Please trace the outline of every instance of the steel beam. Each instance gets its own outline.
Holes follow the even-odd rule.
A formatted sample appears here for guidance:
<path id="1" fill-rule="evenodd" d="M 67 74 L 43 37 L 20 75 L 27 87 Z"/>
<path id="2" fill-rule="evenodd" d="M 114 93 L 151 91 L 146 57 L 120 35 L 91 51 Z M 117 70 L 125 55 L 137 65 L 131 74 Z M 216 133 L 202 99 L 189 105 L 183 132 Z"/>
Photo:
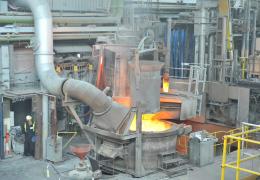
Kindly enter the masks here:
<path id="1" fill-rule="evenodd" d="M 112 33 L 77 33 L 79 34 L 74 33 L 58 34 L 54 34 L 54 40 L 78 40 L 91 39 L 95 39 L 99 36 L 114 36 L 115 34 L 111 32 Z M 18 35 L 14 34 L 12 35 L 4 35 L 0 36 L 0 42 L 7 42 L 24 41 L 29 41 L 35 36 L 32 34 L 22 34 Z"/>
<path id="2" fill-rule="evenodd" d="M 120 22 L 120 18 L 116 17 L 53 17 L 53 23 L 56 24 L 97 24 L 117 24 Z M 0 24 L 14 24 L 12 23 L 19 24 L 33 24 L 33 17 L 31 16 L 0 16 Z"/>
<path id="3" fill-rule="evenodd" d="M 94 26 L 93 27 L 89 26 L 84 26 L 86 27 L 54 27 L 53 29 L 53 33 L 88 33 L 107 32 L 116 32 L 120 30 L 127 30 L 125 29 L 114 26 L 102 26 L 98 27 Z M 4 27 L 0 27 L 0 33 L 2 34 L 13 33 L 17 34 L 20 33 L 34 33 L 34 27 L 22 27 L 10 26 L 6 26 Z"/>

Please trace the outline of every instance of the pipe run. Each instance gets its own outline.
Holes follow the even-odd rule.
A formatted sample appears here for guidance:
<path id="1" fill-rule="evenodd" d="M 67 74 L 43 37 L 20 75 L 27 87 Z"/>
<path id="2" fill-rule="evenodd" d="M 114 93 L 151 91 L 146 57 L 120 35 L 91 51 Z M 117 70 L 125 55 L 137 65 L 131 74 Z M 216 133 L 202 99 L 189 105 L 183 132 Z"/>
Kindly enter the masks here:
<path id="1" fill-rule="evenodd" d="M 120 19 L 116 17 L 53 17 L 53 22 L 56 24 L 116 24 L 120 23 Z M 0 18 L 0 24 L 14 24 L 12 23 L 19 24 L 32 24 L 33 22 L 33 17 L 29 16 L 25 16 L 13 15 L 12 16 L 8 15 L 1 15 Z"/>
<path id="2" fill-rule="evenodd" d="M 34 44 L 34 49 L 36 69 L 39 78 L 42 84 L 48 91 L 50 93 L 57 96 L 64 96 L 65 94 L 69 97 L 80 101 L 88 105 L 93 109 L 94 113 L 94 123 L 97 127 L 108 130 L 112 131 L 116 131 L 121 122 L 125 117 L 128 111 L 127 109 L 120 105 L 114 102 L 112 102 L 111 98 L 107 96 L 101 91 L 94 86 L 86 82 L 81 81 L 72 79 L 66 79 L 59 77 L 57 73 L 55 72 L 53 56 L 53 32 L 52 17 L 48 2 L 47 0 L 12 0 L 12 2 L 19 6 L 28 7 L 31 9 L 34 18 L 35 34 L 36 40 Z M 101 121 L 106 121 L 107 123 L 103 122 Z"/>

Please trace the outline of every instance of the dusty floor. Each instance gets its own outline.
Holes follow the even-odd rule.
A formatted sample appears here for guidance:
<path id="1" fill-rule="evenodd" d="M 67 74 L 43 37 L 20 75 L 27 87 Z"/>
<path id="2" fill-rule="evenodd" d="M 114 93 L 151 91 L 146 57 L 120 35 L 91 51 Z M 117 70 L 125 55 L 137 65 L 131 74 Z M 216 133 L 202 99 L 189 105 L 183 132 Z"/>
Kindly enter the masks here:
<path id="1" fill-rule="evenodd" d="M 52 165 L 48 162 L 35 160 L 30 157 L 24 157 L 19 155 L 15 155 L 14 157 L 3 160 L 0 161 L 0 180 L 43 180 L 47 179 L 52 180 L 67 179 L 67 172 L 73 169 L 74 165 L 78 163 L 78 159 L 73 156 L 69 155 L 66 156 L 67 160 L 64 161 L 64 162 Z M 177 177 L 173 178 L 167 177 L 167 175 L 161 172 L 147 176 L 142 178 L 138 178 L 138 180 L 165 180 L 169 179 L 178 180 L 219 180 L 221 171 L 220 164 L 221 166 L 221 157 L 217 157 L 215 160 L 215 163 L 201 168 L 195 167 L 191 167 L 187 175 Z M 123 174 L 112 176 L 103 176 L 102 179 L 115 180 L 130 180 L 135 179 L 129 175 Z M 245 167 L 256 170 L 260 172 L 260 159 L 256 159 L 256 160 L 245 163 L 243 163 L 243 167 Z M 235 172 L 230 169 L 226 169 L 226 180 L 230 180 L 235 179 Z M 231 161 L 235 159 L 236 153 L 234 152 L 228 156 L 228 160 Z M 49 165 L 50 175 L 49 179 L 46 176 L 46 171 L 48 164 Z M 248 151 L 252 154 L 259 153 L 259 151 L 253 150 Z M 241 179 L 246 176 L 246 174 L 241 173 Z"/>

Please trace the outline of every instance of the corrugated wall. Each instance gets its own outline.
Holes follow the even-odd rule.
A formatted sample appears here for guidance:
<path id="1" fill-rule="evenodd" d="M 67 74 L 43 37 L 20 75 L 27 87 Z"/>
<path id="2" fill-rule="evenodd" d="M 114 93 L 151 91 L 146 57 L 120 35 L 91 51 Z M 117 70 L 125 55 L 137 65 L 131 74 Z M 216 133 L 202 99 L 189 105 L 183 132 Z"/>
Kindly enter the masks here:
<path id="1" fill-rule="evenodd" d="M 109 12 L 111 3 L 111 0 L 49 0 L 50 5 L 52 10 L 55 11 L 63 11 L 80 12 Z"/>

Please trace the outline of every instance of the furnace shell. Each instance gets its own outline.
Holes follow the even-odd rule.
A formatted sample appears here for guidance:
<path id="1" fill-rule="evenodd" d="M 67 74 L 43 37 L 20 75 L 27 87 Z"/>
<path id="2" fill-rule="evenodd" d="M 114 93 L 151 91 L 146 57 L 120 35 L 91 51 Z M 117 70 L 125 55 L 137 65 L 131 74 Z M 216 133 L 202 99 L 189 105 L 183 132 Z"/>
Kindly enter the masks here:
<path id="1" fill-rule="evenodd" d="M 181 126 L 174 123 L 172 128 L 166 131 L 160 132 L 143 132 L 142 137 L 142 177 L 150 173 L 157 171 L 160 159 L 159 154 L 171 152 L 175 152 L 176 146 L 177 136 L 183 133 L 185 129 Z M 135 175 L 135 159 L 136 145 L 134 140 L 126 143 L 122 141 L 122 145 L 123 147 L 122 152 L 123 156 L 117 157 L 112 161 L 104 161 L 102 164 L 106 167 L 113 170 L 122 171 L 130 174 Z M 110 143 L 115 143 L 115 141 L 111 140 Z M 116 144 L 121 144 L 118 140 Z"/>
<path id="2" fill-rule="evenodd" d="M 160 72 L 163 64 L 157 61 L 150 61 L 140 60 L 140 81 L 139 86 L 141 86 L 137 88 L 137 84 L 135 76 L 136 76 L 135 71 L 135 66 L 131 63 L 129 63 L 130 69 L 129 77 L 130 79 L 130 85 L 131 83 L 130 90 L 132 99 L 132 103 L 133 105 L 136 101 L 140 101 L 143 105 L 144 109 L 144 113 L 154 113 L 159 111 L 160 109 L 160 95 L 161 77 Z M 140 95 L 139 95 L 137 91 L 139 91 Z"/>

